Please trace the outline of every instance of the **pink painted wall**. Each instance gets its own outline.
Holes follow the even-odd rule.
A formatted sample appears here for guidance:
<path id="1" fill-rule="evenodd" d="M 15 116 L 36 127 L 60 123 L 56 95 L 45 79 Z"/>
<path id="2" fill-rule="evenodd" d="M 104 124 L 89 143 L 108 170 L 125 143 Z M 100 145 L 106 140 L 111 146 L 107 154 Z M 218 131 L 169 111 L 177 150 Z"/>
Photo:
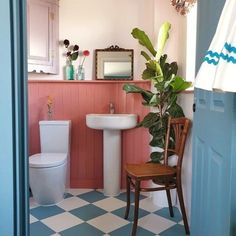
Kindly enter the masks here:
<path id="1" fill-rule="evenodd" d="M 53 119 L 58 120 L 72 120 L 71 150 L 71 166 L 70 177 L 71 187 L 94 188 L 102 188 L 103 182 L 103 152 L 102 131 L 90 129 L 86 127 L 85 118 L 86 114 L 91 113 L 108 113 L 109 103 L 112 102 L 115 104 L 116 113 L 133 113 L 138 114 L 141 119 L 148 113 L 148 109 L 141 105 L 141 99 L 139 95 L 127 94 L 122 89 L 124 82 L 118 81 L 85 81 L 81 82 L 75 81 L 29 81 L 28 87 L 29 101 L 29 139 L 30 155 L 40 152 L 39 133 L 38 121 L 47 119 L 47 95 L 53 97 Z M 147 129 L 141 128 L 135 128 L 135 129 L 123 131 L 122 138 L 122 163 L 138 163 L 147 161 L 149 157 L 149 137 Z M 150 83 L 141 81 L 134 81 L 131 83 L 135 83 L 144 88 L 150 88 Z M 124 187 L 124 172 L 122 178 L 122 184 Z"/>

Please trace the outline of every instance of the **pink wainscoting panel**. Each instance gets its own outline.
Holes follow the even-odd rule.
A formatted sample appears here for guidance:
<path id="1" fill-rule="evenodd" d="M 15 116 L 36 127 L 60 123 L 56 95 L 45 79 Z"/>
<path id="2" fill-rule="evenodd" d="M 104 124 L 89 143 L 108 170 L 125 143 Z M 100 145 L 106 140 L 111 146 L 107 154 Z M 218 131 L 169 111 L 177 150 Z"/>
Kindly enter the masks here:
<path id="1" fill-rule="evenodd" d="M 40 152 L 39 133 L 38 121 L 47 119 L 47 95 L 53 97 L 53 119 L 58 120 L 66 120 L 67 119 L 72 121 L 71 148 L 71 158 L 70 162 L 71 170 L 70 175 L 71 187 L 94 188 L 102 188 L 103 184 L 103 152 L 102 131 L 94 130 L 86 127 L 85 116 L 89 113 L 108 113 L 109 107 L 109 103 L 114 102 L 116 113 L 133 113 L 138 114 L 140 120 L 150 111 L 141 104 L 141 98 L 139 95 L 129 94 L 127 95 L 122 89 L 124 82 L 118 81 L 99 82 L 97 81 L 71 83 L 51 81 L 29 81 L 28 92 L 29 90 L 29 138 L 30 154 Z M 149 137 L 148 130 L 143 128 L 137 128 L 130 130 L 122 131 L 122 163 L 139 163 L 147 161 L 149 157 Z M 150 88 L 150 83 L 144 81 L 133 82 L 144 88 Z M 122 167 L 122 186 L 124 186 L 124 172 Z"/>

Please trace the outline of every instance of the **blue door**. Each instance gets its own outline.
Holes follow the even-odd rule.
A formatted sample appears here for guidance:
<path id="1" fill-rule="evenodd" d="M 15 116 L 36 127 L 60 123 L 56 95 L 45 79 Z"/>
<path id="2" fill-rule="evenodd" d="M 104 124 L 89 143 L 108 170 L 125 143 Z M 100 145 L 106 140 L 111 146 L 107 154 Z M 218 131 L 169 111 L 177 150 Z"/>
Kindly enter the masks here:
<path id="1" fill-rule="evenodd" d="M 236 217 L 235 209 L 236 201 L 235 188 L 233 183 L 236 170 L 236 154 L 234 145 L 236 132 L 235 129 L 236 118 L 235 105 L 235 93 L 219 93 L 211 92 L 199 89 L 195 89 L 195 105 L 196 109 L 194 114 L 193 129 L 193 169 L 192 202 L 191 225 L 191 235 L 196 236 L 225 236 L 236 235 L 235 227 Z M 198 27 L 197 50 L 197 67 L 198 69 L 213 36 L 225 1 L 221 0 L 198 1 Z"/>
<path id="2" fill-rule="evenodd" d="M 28 167 L 27 126 L 27 71 L 26 48 L 25 44 L 26 40 L 26 24 L 25 20 L 26 14 L 26 7 L 25 0 L 1 0 L 0 3 L 0 43 L 1 47 L 0 64 L 0 164 L 0 236 L 28 236 L 28 185 L 27 181 L 28 177 Z"/>

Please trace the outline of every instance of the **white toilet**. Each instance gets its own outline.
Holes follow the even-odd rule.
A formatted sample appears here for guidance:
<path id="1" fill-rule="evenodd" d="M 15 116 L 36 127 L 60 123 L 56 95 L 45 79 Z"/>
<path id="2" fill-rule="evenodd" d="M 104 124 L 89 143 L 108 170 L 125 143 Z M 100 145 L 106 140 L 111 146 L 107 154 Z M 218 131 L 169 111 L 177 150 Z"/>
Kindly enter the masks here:
<path id="1" fill-rule="evenodd" d="M 41 153 L 33 155 L 29 157 L 29 181 L 33 196 L 37 203 L 44 206 L 53 205 L 63 200 L 65 191 L 66 183 L 68 180 L 69 156 L 70 144 L 70 129 L 71 121 L 39 121 L 40 133 L 40 137 Z"/>

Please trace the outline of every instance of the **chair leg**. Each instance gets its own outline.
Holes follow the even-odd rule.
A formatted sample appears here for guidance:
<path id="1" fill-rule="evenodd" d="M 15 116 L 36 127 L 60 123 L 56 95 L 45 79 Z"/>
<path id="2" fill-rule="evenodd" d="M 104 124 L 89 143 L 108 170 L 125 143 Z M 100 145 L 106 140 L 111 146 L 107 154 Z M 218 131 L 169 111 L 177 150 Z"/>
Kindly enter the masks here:
<path id="1" fill-rule="evenodd" d="M 170 189 L 166 189 L 167 201 L 168 199 L 169 212 L 171 217 L 174 217 L 174 215 L 172 203 L 170 191 Z"/>
<path id="2" fill-rule="evenodd" d="M 183 194 L 181 182 L 180 180 L 177 184 L 177 192 L 179 200 L 181 210 L 184 223 L 185 231 L 188 236 L 190 233 L 188 222 L 186 214 L 184 201 L 183 196 Z"/>
<path id="3" fill-rule="evenodd" d="M 136 180 L 135 183 L 135 201 L 134 216 L 134 220 L 132 230 L 132 236 L 135 236 L 136 235 L 138 220 L 139 203 L 140 187 L 140 180 Z"/>
<path id="4" fill-rule="evenodd" d="M 127 202 L 125 216 L 125 217 L 123 218 L 128 219 L 130 208 L 130 181 L 131 181 L 129 176 L 127 174 L 126 177 L 126 182 L 127 194 L 126 192 L 127 196 Z"/>

